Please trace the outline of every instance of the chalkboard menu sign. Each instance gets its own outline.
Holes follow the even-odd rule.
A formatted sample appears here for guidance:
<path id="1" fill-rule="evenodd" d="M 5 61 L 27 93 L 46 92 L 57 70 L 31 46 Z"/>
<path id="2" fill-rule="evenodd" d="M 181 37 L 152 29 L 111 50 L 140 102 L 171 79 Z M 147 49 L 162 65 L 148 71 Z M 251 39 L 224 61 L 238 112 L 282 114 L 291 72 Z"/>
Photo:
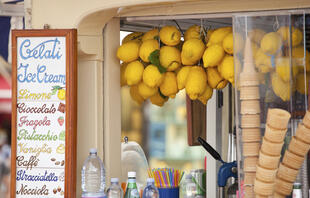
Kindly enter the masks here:
<path id="1" fill-rule="evenodd" d="M 76 108 L 77 102 L 77 35 L 76 30 L 14 30 L 12 33 L 12 77 L 13 81 L 12 100 L 12 159 L 11 182 L 11 197 L 32 198 L 38 197 L 50 198 L 75 197 L 76 175 L 76 122 L 77 112 Z"/>

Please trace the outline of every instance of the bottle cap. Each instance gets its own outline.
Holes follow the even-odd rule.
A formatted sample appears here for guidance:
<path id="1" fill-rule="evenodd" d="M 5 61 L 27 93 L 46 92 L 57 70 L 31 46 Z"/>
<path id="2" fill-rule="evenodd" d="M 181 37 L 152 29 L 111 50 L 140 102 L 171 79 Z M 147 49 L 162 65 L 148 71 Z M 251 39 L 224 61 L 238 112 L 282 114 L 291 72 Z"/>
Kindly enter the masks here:
<path id="1" fill-rule="evenodd" d="M 94 154 L 97 153 L 97 149 L 96 148 L 92 148 L 89 150 L 90 154 Z"/>
<path id="2" fill-rule="evenodd" d="M 187 174 L 186 177 L 186 179 L 192 179 L 192 175 L 191 174 Z"/>
<path id="3" fill-rule="evenodd" d="M 154 183 L 154 178 L 147 178 L 147 183 Z"/>
<path id="4" fill-rule="evenodd" d="M 128 176 L 129 178 L 136 177 L 136 172 L 128 172 Z"/>
<path id="5" fill-rule="evenodd" d="M 118 183 L 119 181 L 119 179 L 117 178 L 111 178 L 111 183 Z"/>

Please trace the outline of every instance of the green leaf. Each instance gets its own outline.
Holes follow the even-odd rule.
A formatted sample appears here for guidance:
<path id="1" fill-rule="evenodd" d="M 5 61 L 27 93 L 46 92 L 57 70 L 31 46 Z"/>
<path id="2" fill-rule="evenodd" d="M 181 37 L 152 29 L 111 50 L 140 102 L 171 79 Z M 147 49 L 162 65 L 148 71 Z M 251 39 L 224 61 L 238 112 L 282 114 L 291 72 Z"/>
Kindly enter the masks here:
<path id="1" fill-rule="evenodd" d="M 159 54 L 160 50 L 156 50 L 152 52 L 149 57 L 149 61 L 154 65 L 157 66 L 158 69 L 160 73 L 164 73 L 166 72 L 166 68 L 164 68 L 164 67 L 160 65 L 159 56 Z"/>
<path id="2" fill-rule="evenodd" d="M 57 90 L 63 88 L 59 86 L 54 86 L 52 87 L 54 91 L 55 88 Z"/>
<path id="3" fill-rule="evenodd" d="M 53 89 L 51 94 L 54 95 L 56 94 L 57 90 L 58 89 Z"/>

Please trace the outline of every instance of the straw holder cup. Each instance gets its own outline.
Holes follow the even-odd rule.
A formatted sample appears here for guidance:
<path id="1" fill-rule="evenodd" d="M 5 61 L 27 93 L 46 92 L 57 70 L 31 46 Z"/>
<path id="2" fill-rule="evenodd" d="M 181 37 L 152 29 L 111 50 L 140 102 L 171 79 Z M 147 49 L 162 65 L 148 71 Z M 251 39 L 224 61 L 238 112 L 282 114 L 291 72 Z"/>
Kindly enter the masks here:
<path id="1" fill-rule="evenodd" d="M 170 188 L 158 188 L 159 192 L 160 198 L 179 198 L 179 187 L 174 187 Z"/>

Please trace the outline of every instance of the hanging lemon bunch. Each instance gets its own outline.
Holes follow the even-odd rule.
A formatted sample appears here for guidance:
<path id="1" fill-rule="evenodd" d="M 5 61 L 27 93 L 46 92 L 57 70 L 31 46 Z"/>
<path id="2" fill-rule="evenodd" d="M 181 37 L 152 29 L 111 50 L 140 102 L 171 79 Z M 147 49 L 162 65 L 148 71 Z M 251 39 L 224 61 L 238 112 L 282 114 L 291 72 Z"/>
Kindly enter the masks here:
<path id="1" fill-rule="evenodd" d="M 306 94 L 308 89 L 305 85 L 308 86 L 308 83 L 304 83 L 305 79 L 309 80 L 310 73 L 310 54 L 307 50 L 306 53 L 302 42 L 303 38 L 302 32 L 299 28 L 286 26 L 280 26 L 278 27 L 274 27 L 274 31 L 268 32 L 256 28 L 249 31 L 248 34 L 252 42 L 253 55 L 256 68 L 261 73 L 265 74 L 272 89 L 275 95 L 279 97 L 283 101 L 289 101 L 292 93 L 296 91 L 302 94 Z"/>
<path id="2" fill-rule="evenodd" d="M 186 30 L 182 40 L 182 34 L 176 26 L 165 26 L 159 29 L 156 28 L 144 33 L 140 32 L 134 32 L 128 35 L 123 39 L 122 44 L 117 51 L 117 58 L 122 61 L 120 81 L 122 86 L 130 86 L 130 94 L 133 100 L 140 104 L 147 100 L 158 106 L 163 106 L 166 101 L 170 98 L 174 98 L 179 91 L 184 89 L 191 100 L 198 100 L 205 104 L 212 97 L 213 89 L 223 89 L 229 82 L 234 84 L 234 59 L 232 55 L 234 50 L 232 28 L 227 27 L 206 31 L 202 26 L 194 25 Z M 241 36 L 238 43 L 244 44 Z M 238 46 L 238 51 L 241 51 L 242 46 Z"/>

